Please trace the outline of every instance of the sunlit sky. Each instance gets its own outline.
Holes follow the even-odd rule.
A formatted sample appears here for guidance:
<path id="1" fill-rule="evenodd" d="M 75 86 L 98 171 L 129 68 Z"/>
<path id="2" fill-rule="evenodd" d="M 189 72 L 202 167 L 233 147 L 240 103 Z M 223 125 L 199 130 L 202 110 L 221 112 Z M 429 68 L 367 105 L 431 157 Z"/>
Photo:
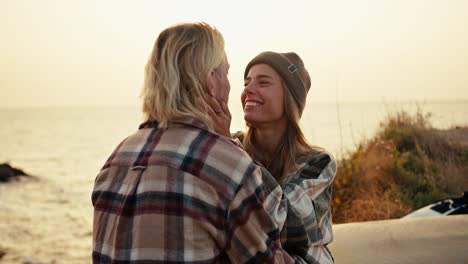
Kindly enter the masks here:
<path id="1" fill-rule="evenodd" d="M 302 57 L 312 77 L 312 87 L 307 100 L 332 102 L 339 101 L 397 101 L 468 100 L 468 0 L 433 0 L 273 1 L 154 1 L 29 0 L 0 0 L 0 73 L 1 107 L 103 105 L 138 105 L 144 67 L 158 33 L 166 27 L 179 22 L 205 21 L 213 25 L 223 33 L 231 66 L 230 77 L 232 88 L 230 106 L 237 107 L 243 85 L 243 70 L 248 61 L 261 51 L 270 50 L 281 52 L 295 51 Z"/>

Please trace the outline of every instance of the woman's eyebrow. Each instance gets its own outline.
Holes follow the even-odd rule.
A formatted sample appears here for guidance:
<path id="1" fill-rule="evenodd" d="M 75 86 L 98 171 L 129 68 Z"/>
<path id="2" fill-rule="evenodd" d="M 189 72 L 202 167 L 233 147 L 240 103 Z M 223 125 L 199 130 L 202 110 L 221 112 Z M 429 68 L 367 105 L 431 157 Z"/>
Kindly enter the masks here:
<path id="1" fill-rule="evenodd" d="M 256 76 L 254 76 L 254 78 L 258 79 L 265 78 L 272 79 L 273 81 L 273 77 L 269 76 L 271 75 L 264 74 L 260 74 Z M 252 79 L 252 77 L 250 76 L 248 76 L 248 77 L 244 79 L 244 81 L 248 81 L 246 80 L 251 81 Z"/>
<path id="2" fill-rule="evenodd" d="M 270 76 L 265 74 L 261 74 L 256 76 L 259 80 L 261 78 L 265 78 L 274 79 Z"/>

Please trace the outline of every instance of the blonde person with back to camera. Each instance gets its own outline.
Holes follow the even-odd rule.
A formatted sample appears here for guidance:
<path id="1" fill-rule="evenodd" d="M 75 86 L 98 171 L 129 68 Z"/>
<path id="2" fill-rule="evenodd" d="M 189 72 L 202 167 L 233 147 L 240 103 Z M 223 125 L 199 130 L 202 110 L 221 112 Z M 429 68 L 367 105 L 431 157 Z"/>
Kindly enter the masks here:
<path id="1" fill-rule="evenodd" d="M 281 236 L 284 249 L 289 252 L 303 256 L 308 263 L 333 263 L 333 258 L 327 246 L 333 240 L 331 210 L 332 185 L 337 169 L 335 160 L 331 154 L 321 148 L 309 145 L 299 125 L 299 121 L 306 104 L 306 97 L 311 85 L 310 77 L 301 58 L 295 52 L 281 53 L 267 51 L 261 53 L 251 60 L 245 68 L 244 79 L 244 88 L 241 98 L 247 128 L 247 132 L 237 132 L 232 136 L 241 142 L 245 150 L 257 162 L 266 168 L 286 190 L 301 187 L 309 197 L 311 203 L 311 209 L 304 226 L 287 225 L 282 231 Z M 229 136 L 230 132 L 226 116 L 217 112 L 215 120 L 220 133 Z M 301 210 L 310 205 L 295 202 L 295 197 L 290 196 L 288 200 L 290 207 Z M 213 108 L 217 108 L 222 112 L 229 112 L 225 105 L 219 106 L 212 102 Z M 297 243 L 309 240 L 308 246 L 304 247 Z M 305 226 L 313 227 L 307 231 Z M 303 181 L 303 177 L 309 180 Z"/>
<path id="2" fill-rule="evenodd" d="M 254 162 L 238 142 L 215 131 L 220 117 L 231 122 L 226 106 L 230 90 L 228 75 L 229 66 L 224 47 L 224 39 L 220 32 L 206 23 L 185 23 L 169 27 L 159 34 L 145 69 L 145 80 L 142 95 L 145 120 L 136 131 L 127 137 L 116 147 L 96 177 L 91 198 L 94 209 L 92 263 L 284 263 L 305 262 L 306 252 L 294 250 L 290 246 L 292 241 L 300 247 L 307 247 L 314 237 L 316 227 L 311 216 L 313 206 L 304 189 L 311 177 L 300 175 L 282 188 L 268 171 Z M 218 114 L 213 116 L 212 101 L 219 102 L 225 111 L 215 110 Z M 292 227 L 313 235 L 299 238 L 297 234 L 290 231 Z"/>

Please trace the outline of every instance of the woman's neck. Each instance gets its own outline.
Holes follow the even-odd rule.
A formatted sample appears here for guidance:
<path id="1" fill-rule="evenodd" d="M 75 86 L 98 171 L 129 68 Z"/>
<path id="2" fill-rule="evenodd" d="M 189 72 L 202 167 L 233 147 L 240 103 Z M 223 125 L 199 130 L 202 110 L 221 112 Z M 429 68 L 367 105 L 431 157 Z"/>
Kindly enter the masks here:
<path id="1" fill-rule="evenodd" d="M 257 127 L 255 130 L 255 143 L 257 144 L 257 148 L 263 153 L 264 157 L 268 159 L 268 160 L 272 160 L 274 155 L 277 148 L 282 142 L 284 138 L 286 127 L 285 125 L 281 126 L 267 126 Z"/>

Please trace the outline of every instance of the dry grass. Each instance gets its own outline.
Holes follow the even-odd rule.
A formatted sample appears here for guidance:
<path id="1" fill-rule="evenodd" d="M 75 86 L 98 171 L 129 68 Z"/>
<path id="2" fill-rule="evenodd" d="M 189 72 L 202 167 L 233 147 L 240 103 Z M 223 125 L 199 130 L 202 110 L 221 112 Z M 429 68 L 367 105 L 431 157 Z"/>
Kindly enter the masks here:
<path id="1" fill-rule="evenodd" d="M 333 219 L 335 223 L 366 221 L 395 218 L 405 214 L 411 210 L 407 207 L 403 206 L 398 197 L 396 180 L 393 176 L 393 159 L 392 155 L 393 147 L 390 141 L 378 140 L 369 141 L 364 147 L 359 148 L 358 154 L 351 159 L 341 160 L 337 177 L 334 184 Z"/>
<path id="2" fill-rule="evenodd" d="M 457 196 L 468 189 L 468 133 L 468 128 L 455 128 L 447 130 L 437 130 L 431 127 L 429 120 L 430 116 L 419 112 L 412 116 L 405 112 L 400 112 L 388 118 L 381 126 L 379 133 L 372 139 L 360 145 L 355 152 L 350 154 L 339 162 L 338 174 L 334 184 L 334 198 L 332 206 L 334 223 L 340 223 L 398 218 L 413 210 L 440 199 L 450 196 Z"/>

